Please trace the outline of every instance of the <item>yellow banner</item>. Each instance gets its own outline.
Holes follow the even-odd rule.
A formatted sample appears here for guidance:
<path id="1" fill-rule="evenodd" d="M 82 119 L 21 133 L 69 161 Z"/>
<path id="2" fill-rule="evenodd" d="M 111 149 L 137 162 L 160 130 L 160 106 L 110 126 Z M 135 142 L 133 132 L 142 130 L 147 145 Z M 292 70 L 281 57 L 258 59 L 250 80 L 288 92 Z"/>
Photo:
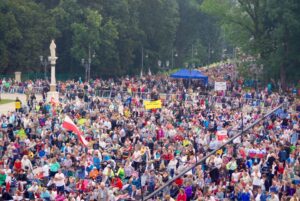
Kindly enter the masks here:
<path id="1" fill-rule="evenodd" d="M 156 100 L 158 101 L 144 101 L 145 110 L 146 109 L 148 110 L 153 109 L 158 109 L 162 107 L 162 103 L 161 100 Z"/>

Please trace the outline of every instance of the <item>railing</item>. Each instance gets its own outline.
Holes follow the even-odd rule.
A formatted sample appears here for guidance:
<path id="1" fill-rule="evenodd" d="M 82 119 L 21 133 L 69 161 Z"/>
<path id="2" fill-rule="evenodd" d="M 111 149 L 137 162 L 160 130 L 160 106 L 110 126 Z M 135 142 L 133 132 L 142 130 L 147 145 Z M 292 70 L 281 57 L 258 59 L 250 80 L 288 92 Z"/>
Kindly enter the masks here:
<path id="1" fill-rule="evenodd" d="M 41 79 L 45 79 L 45 73 L 43 72 L 37 72 L 35 73 L 23 73 L 22 72 L 21 77 L 23 81 L 28 80 L 34 80 Z M 56 77 L 56 81 L 57 80 L 63 81 L 73 79 L 77 79 L 80 77 L 82 77 L 82 74 L 80 73 L 57 73 Z M 0 74 L 0 79 L 4 79 L 2 78 L 9 79 L 14 79 L 15 77 L 15 75 L 13 74 Z M 51 77 L 50 73 L 46 73 L 46 77 L 49 79 Z"/>
<path id="2" fill-rule="evenodd" d="M 201 100 L 207 100 L 211 103 L 218 104 L 227 103 L 230 101 L 233 107 L 238 107 L 237 103 L 241 103 L 253 106 L 259 106 L 262 104 L 266 105 L 264 104 L 268 102 L 267 101 L 260 99 L 243 97 L 239 98 L 237 97 L 219 96 L 203 95 L 199 95 L 196 93 L 191 94 L 193 95 L 185 94 L 185 95 L 178 93 L 159 93 L 158 95 L 160 99 L 166 100 L 168 101 L 172 100 L 176 100 L 180 101 L 183 100 L 188 101 Z M 107 98 L 109 99 L 118 98 L 122 100 L 126 100 L 129 96 L 130 97 L 146 100 L 150 100 L 151 98 L 151 93 L 149 92 L 132 92 L 130 93 L 126 91 L 104 90 L 96 90 L 93 94 L 102 98 Z M 272 99 L 268 104 L 271 106 L 275 104 L 278 104 L 278 100 L 276 100 Z"/>
<path id="3" fill-rule="evenodd" d="M 0 85 L 0 92 L 3 93 L 18 93 L 22 94 L 25 93 L 26 89 L 28 89 L 28 87 L 22 86 L 11 86 L 7 87 L 2 85 L 1 87 Z M 36 94 L 42 94 L 43 90 L 43 87 L 31 87 L 33 88 L 29 89 L 30 91 L 35 93 Z"/>
<path id="4" fill-rule="evenodd" d="M 182 93 L 159 93 L 158 98 L 168 101 L 174 100 L 190 102 L 202 100 L 206 100 L 209 101 L 210 105 L 218 105 L 222 106 L 222 104 L 229 105 L 228 103 L 231 102 L 231 109 L 235 109 L 238 108 L 240 103 L 253 106 L 257 106 L 266 105 L 266 102 L 270 106 L 278 105 L 278 100 L 272 99 L 270 103 L 264 100 L 251 98 L 241 97 L 242 98 L 234 97 L 222 96 L 200 95 L 197 93 L 187 94 L 183 95 Z M 150 92 L 134 92 L 100 89 L 93 89 L 88 92 L 84 92 L 92 96 L 97 96 L 101 98 L 110 99 L 118 99 L 124 101 L 130 97 L 145 100 L 151 100 L 152 98 Z M 0 93 L 24 93 L 28 87 L 22 86 L 17 86 L 13 85 L 8 87 L 2 85 L 0 88 Z M 38 94 L 42 94 L 44 87 L 34 86 L 29 89 L 29 91 Z M 71 89 L 66 89 L 62 90 L 59 85 L 57 88 L 58 92 L 65 94 L 70 93 L 75 90 Z M 78 93 L 78 89 L 74 92 Z"/>

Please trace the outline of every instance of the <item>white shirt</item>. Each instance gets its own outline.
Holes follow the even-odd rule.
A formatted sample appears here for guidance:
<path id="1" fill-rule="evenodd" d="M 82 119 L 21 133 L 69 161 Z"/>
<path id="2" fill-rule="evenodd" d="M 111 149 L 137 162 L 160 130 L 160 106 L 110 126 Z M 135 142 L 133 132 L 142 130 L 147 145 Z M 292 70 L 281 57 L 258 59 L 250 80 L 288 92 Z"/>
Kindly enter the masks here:
<path id="1" fill-rule="evenodd" d="M 178 162 L 175 158 L 175 161 L 174 159 L 170 161 L 168 165 L 168 168 L 171 169 L 176 169 L 176 166 Z"/>
<path id="2" fill-rule="evenodd" d="M 260 198 L 261 194 L 257 194 L 256 198 L 255 196 L 255 201 L 260 201 Z"/>
<path id="3" fill-rule="evenodd" d="M 24 118 L 23 120 L 24 128 L 28 128 L 27 127 L 30 121 L 28 118 Z"/>
<path id="4" fill-rule="evenodd" d="M 30 192 L 36 192 L 38 189 L 38 185 L 34 184 L 36 185 L 32 185 L 28 190 Z"/>
<path id="5" fill-rule="evenodd" d="M 65 184 L 65 177 L 63 173 L 56 173 L 55 176 L 55 183 L 57 187 L 64 186 Z"/>
<path id="6" fill-rule="evenodd" d="M 11 178 L 12 180 L 11 176 L 7 175 L 5 181 L 5 183 L 11 183 Z"/>
<path id="7" fill-rule="evenodd" d="M 13 196 L 13 198 L 14 200 L 19 201 L 23 200 L 23 196 Z"/>
<path id="8" fill-rule="evenodd" d="M 106 127 L 108 127 L 106 128 L 110 130 L 112 126 L 111 123 L 112 122 L 107 121 L 105 121 L 103 125 Z"/>
<path id="9" fill-rule="evenodd" d="M 274 194 L 274 198 L 272 195 L 269 200 L 270 201 L 279 201 L 278 195 Z"/>
<path id="10" fill-rule="evenodd" d="M 51 200 L 55 200 L 56 196 L 57 196 L 57 192 L 53 190 L 52 192 L 51 190 L 50 196 Z"/>
<path id="11" fill-rule="evenodd" d="M 134 152 L 132 157 L 134 161 L 139 162 L 141 162 L 141 152 L 140 151 L 136 151 Z"/>
<path id="12" fill-rule="evenodd" d="M 234 182 L 238 182 L 239 181 L 240 173 L 239 172 L 236 172 L 232 173 L 232 179 Z"/>
<path id="13" fill-rule="evenodd" d="M 43 175 L 44 177 L 48 177 L 49 175 L 49 169 L 50 169 L 48 164 L 46 164 L 42 167 Z"/>
<path id="14" fill-rule="evenodd" d="M 21 161 L 22 165 L 22 169 L 26 170 L 25 169 L 25 167 L 28 167 L 31 171 L 32 169 L 32 164 L 30 160 L 28 159 L 23 158 Z"/>
<path id="15" fill-rule="evenodd" d="M 223 161 L 220 157 L 216 157 L 214 160 L 214 162 L 217 168 L 220 169 L 222 165 Z"/>

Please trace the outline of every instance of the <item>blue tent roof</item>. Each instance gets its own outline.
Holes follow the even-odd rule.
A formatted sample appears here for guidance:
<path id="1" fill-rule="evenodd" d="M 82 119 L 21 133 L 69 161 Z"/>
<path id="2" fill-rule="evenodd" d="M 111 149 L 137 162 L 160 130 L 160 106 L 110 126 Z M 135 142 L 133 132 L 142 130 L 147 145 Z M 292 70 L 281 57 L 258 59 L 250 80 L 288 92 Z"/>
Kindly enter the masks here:
<path id="1" fill-rule="evenodd" d="M 203 75 L 200 71 L 194 70 L 182 69 L 170 75 L 171 78 L 175 78 L 190 79 L 202 79 L 205 83 L 206 85 L 208 82 L 208 76 Z"/>

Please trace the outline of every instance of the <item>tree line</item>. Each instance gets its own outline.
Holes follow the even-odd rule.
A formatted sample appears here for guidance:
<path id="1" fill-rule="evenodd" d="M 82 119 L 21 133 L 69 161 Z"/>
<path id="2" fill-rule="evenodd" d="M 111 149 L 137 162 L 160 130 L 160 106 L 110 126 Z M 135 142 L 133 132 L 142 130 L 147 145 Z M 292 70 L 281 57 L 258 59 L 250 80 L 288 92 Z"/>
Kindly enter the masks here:
<path id="1" fill-rule="evenodd" d="M 28 0 L 1 0 L 0 5 L 0 74 L 12 73 L 17 70 L 24 72 L 43 72 L 39 56 L 43 55 L 45 59 L 49 54 L 49 45 L 52 38 L 56 39 L 58 60 L 57 61 L 57 72 L 62 73 L 83 73 L 84 69 L 81 63 L 82 59 L 88 60 L 90 55 L 92 77 L 107 77 L 139 74 L 143 67 L 143 71 L 147 74 L 149 67 L 152 72 L 169 69 L 173 67 L 189 67 L 202 66 L 237 54 L 237 50 L 255 59 L 245 65 L 251 67 L 255 77 L 259 75 L 266 80 L 280 80 L 281 85 L 285 86 L 287 82 L 299 80 L 300 53 L 300 1 L 296 0 L 152 0 Z"/>
<path id="2" fill-rule="evenodd" d="M 286 88 L 287 84 L 292 82 L 299 81 L 300 73 L 300 1 L 296 0 L 223 0 L 205 0 L 201 5 L 201 11 L 216 17 L 221 30 L 226 35 L 226 40 L 236 47 L 241 48 L 244 53 L 251 55 L 254 59 L 254 72 L 261 74 L 265 80 L 270 80 L 279 81 L 282 88 Z"/>
<path id="3" fill-rule="evenodd" d="M 204 65 L 221 59 L 222 53 L 222 48 L 226 45 L 222 36 L 220 27 L 216 17 L 201 10 L 202 0 L 78 0 L 0 0 L 0 74 L 11 73 L 15 71 L 30 72 L 43 72 L 44 68 L 41 65 L 39 56 L 49 57 L 49 46 L 51 39 L 55 39 L 57 47 L 57 73 L 83 73 L 84 69 L 81 63 L 82 59 L 86 61 L 91 57 L 91 73 L 92 77 L 100 76 L 104 77 L 109 76 L 135 75 L 140 73 L 142 66 L 145 74 L 149 68 L 153 72 L 178 67 L 191 67 Z"/>

